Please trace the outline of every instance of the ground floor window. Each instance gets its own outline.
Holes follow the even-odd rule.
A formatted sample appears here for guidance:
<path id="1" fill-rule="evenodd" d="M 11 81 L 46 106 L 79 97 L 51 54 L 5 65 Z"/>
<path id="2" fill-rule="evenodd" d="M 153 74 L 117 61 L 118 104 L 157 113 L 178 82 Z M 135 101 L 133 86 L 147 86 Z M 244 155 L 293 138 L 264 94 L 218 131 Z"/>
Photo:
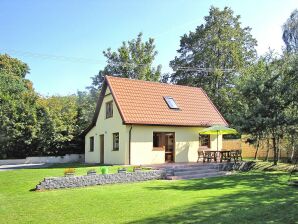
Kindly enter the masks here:
<path id="1" fill-rule="evenodd" d="M 93 152 L 94 150 L 94 136 L 90 137 L 90 152 Z"/>
<path id="2" fill-rule="evenodd" d="M 200 140 L 200 146 L 205 147 L 211 148 L 210 147 L 210 135 L 201 135 L 199 136 Z"/>
<path id="3" fill-rule="evenodd" d="M 119 133 L 113 133 L 113 151 L 118 151 L 119 149 Z"/>
<path id="4" fill-rule="evenodd" d="M 161 147 L 163 146 L 162 141 L 162 133 L 158 133 L 154 132 L 153 135 L 153 147 L 158 148 L 156 147 Z"/>

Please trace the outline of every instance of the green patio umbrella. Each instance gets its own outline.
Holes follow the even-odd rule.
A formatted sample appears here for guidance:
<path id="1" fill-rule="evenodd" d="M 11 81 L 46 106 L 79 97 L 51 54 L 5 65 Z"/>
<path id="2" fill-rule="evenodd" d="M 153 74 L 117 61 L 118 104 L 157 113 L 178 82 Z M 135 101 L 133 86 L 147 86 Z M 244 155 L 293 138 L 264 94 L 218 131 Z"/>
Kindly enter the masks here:
<path id="1" fill-rule="evenodd" d="M 218 150 L 218 135 L 231 134 L 236 134 L 238 133 L 235 129 L 229 128 L 225 126 L 221 125 L 214 125 L 208 128 L 202 129 L 204 130 L 199 131 L 199 134 L 206 134 L 213 135 L 217 135 L 217 152 Z"/>

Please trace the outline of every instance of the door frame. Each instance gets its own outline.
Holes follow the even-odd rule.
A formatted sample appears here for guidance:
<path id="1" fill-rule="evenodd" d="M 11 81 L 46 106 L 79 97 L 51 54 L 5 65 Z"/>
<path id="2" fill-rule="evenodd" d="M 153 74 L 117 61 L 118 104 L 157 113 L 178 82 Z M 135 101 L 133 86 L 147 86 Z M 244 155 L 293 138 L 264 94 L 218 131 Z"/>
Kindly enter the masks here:
<path id="1" fill-rule="evenodd" d="M 173 138 L 173 147 L 171 155 L 172 153 L 172 160 L 168 161 L 167 162 L 165 157 L 165 162 L 168 163 L 175 162 L 175 143 L 176 145 L 175 138 L 175 132 L 163 132 L 164 136 L 165 139 L 163 140 L 167 140 L 166 134 L 172 134 Z M 168 147 L 168 143 L 165 142 L 165 155 L 166 153 L 166 147 Z"/>
<path id="2" fill-rule="evenodd" d="M 153 131 L 153 135 L 154 133 L 158 133 L 162 135 L 161 136 L 162 147 L 164 151 L 164 159 L 165 163 L 168 163 L 175 162 L 175 148 L 176 144 L 175 137 L 175 132 L 171 132 L 157 131 Z M 166 142 L 167 137 L 165 136 L 168 134 L 172 134 L 173 138 L 173 149 L 171 155 L 172 153 L 172 159 L 171 161 L 167 161 L 166 158 L 166 149 L 168 145 Z"/>
<path id="3" fill-rule="evenodd" d="M 100 156 L 100 163 L 103 164 L 104 164 L 104 134 L 100 134 L 102 135 L 99 135 L 100 142 L 99 146 Z"/>

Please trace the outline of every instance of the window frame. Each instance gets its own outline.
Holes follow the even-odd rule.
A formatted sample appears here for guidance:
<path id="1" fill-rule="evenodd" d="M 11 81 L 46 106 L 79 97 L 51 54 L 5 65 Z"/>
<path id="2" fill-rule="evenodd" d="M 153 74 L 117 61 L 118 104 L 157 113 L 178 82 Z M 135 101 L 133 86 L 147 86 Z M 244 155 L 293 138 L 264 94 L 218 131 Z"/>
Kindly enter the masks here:
<path id="1" fill-rule="evenodd" d="M 163 132 L 153 132 L 153 136 L 152 136 L 153 138 L 152 139 L 153 149 L 158 149 L 163 148 L 163 144 L 162 139 Z M 155 136 L 158 136 L 158 144 L 159 142 L 158 146 L 155 146 L 154 143 L 155 141 L 154 140 Z"/>
<path id="2" fill-rule="evenodd" d="M 206 135 L 202 134 L 203 135 L 199 135 L 199 141 L 200 147 L 204 147 L 211 148 L 211 136 L 210 135 Z M 206 141 L 207 140 L 207 144 L 204 144 L 203 146 L 202 141 L 204 141 Z M 206 138 L 208 139 L 204 139 L 202 140 L 202 138 Z"/>
<path id="3" fill-rule="evenodd" d="M 120 136 L 119 132 L 115 132 L 117 133 L 113 133 L 112 136 L 113 143 L 113 147 L 112 151 L 119 151 L 120 140 Z M 115 142 L 116 138 L 117 134 L 118 136 L 118 143 Z"/>
<path id="4" fill-rule="evenodd" d="M 106 102 L 106 112 L 105 110 L 106 114 L 106 119 L 113 117 L 113 100 Z M 109 111 L 108 109 L 109 107 Z"/>
<path id="5" fill-rule="evenodd" d="M 89 152 L 94 152 L 95 140 L 94 136 L 90 136 L 92 137 L 89 137 Z"/>
<path id="6" fill-rule="evenodd" d="M 165 100 L 169 108 L 175 110 L 180 110 L 179 106 L 178 105 L 174 99 L 173 97 L 169 96 L 164 96 L 164 100 Z"/>

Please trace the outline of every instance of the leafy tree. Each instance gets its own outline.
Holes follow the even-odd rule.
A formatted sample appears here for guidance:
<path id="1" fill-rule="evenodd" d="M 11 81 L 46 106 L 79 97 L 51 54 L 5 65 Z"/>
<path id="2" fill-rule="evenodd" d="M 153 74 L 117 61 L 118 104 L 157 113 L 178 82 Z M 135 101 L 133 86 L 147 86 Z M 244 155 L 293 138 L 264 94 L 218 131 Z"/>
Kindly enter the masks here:
<path id="1" fill-rule="evenodd" d="M 284 57 L 279 59 L 275 57 L 271 53 L 264 57 L 260 58 L 258 62 L 252 65 L 243 71 L 242 70 L 243 75 L 239 77 L 236 87 L 237 97 L 235 102 L 238 102 L 237 109 L 238 113 L 234 113 L 234 119 L 233 123 L 237 124 L 239 129 L 243 132 L 253 135 L 257 138 L 265 134 L 266 136 L 271 138 L 273 147 L 274 157 L 274 164 L 276 165 L 279 157 L 280 147 L 280 141 L 284 138 L 288 127 L 295 126 L 298 122 L 297 117 L 288 112 L 297 109 L 297 102 L 295 99 L 297 96 L 297 58 L 292 58 Z"/>
<path id="2" fill-rule="evenodd" d="M 79 128 L 77 121 L 78 113 L 77 98 L 74 94 L 69 96 L 53 96 L 45 98 L 41 96 L 38 100 L 39 110 L 38 109 L 39 125 L 39 131 L 37 137 L 38 139 L 37 150 L 40 154 L 47 155 L 63 155 L 67 153 L 71 153 L 80 151 L 76 141 L 78 137 L 79 132 Z"/>
<path id="3" fill-rule="evenodd" d="M 10 73 L 5 70 L 1 70 L 0 73 L 0 140 L 0 157 L 4 158 L 9 157 L 21 157 L 31 150 L 31 145 L 36 138 L 37 131 L 36 126 L 37 126 L 36 107 L 35 108 L 37 96 L 32 89 L 32 84 L 27 80 L 26 80 L 14 73 Z"/>
<path id="4" fill-rule="evenodd" d="M 79 133 L 80 133 L 86 129 L 90 124 L 94 114 L 97 99 L 95 99 L 92 97 L 93 95 L 85 91 L 78 91 L 77 94 L 77 111 L 78 109 L 77 116 L 77 124 L 79 128 Z"/>
<path id="5" fill-rule="evenodd" d="M 30 69 L 29 69 L 28 65 L 19 60 L 15 58 L 13 58 L 6 54 L 2 54 L 4 55 L 0 55 L 0 70 L 2 73 L 3 74 L 9 74 L 18 76 L 22 78 L 26 78 L 24 77 L 29 73 Z"/>
<path id="6" fill-rule="evenodd" d="M 190 32 L 182 37 L 180 41 L 180 49 L 178 50 L 179 56 L 170 62 L 170 66 L 173 68 L 174 72 L 171 77 L 172 82 L 180 84 L 203 87 L 214 102 L 224 114 L 227 114 L 232 105 L 229 100 L 231 91 L 237 71 L 247 65 L 253 62 L 256 56 L 256 41 L 250 33 L 251 29 L 248 27 L 242 28 L 239 15 L 235 16 L 233 11 L 227 7 L 222 10 L 211 6 L 208 16 L 205 17 L 205 24 L 198 26 L 194 32 Z"/>
<path id="7" fill-rule="evenodd" d="M 142 33 L 139 33 L 136 39 L 130 40 L 132 41 L 123 42 L 121 47 L 116 50 L 118 51 L 112 51 L 110 47 L 105 51 L 102 52 L 107 59 L 107 64 L 104 69 L 99 71 L 99 74 L 92 78 L 92 87 L 90 87 L 92 93 L 98 93 L 98 89 L 100 89 L 105 75 L 110 75 L 128 78 L 145 80 L 150 81 L 159 81 L 161 73 L 161 64 L 156 67 L 153 67 L 153 62 L 158 52 L 155 50 L 154 39 L 152 38 L 145 42 L 143 42 L 142 37 Z"/>
<path id="8" fill-rule="evenodd" d="M 287 52 L 292 53 L 298 53 L 298 11 L 297 9 L 293 11 L 290 16 L 286 22 L 283 26 L 283 34 L 282 38 L 286 45 L 286 48 Z"/>
<path id="9" fill-rule="evenodd" d="M 80 103 L 76 95 L 66 96 L 61 96 L 43 97 L 34 92 L 31 82 L 24 78 L 29 71 L 28 66 L 19 60 L 6 55 L 0 55 L 0 60 L 1 64 L 0 71 L 0 158 L 23 158 L 27 156 L 46 155 L 63 155 L 67 153 L 73 153 L 82 152 L 83 146 L 83 142 L 79 135 L 86 124 L 80 120 L 85 119 L 79 109 L 79 105 L 83 107 Z"/>

